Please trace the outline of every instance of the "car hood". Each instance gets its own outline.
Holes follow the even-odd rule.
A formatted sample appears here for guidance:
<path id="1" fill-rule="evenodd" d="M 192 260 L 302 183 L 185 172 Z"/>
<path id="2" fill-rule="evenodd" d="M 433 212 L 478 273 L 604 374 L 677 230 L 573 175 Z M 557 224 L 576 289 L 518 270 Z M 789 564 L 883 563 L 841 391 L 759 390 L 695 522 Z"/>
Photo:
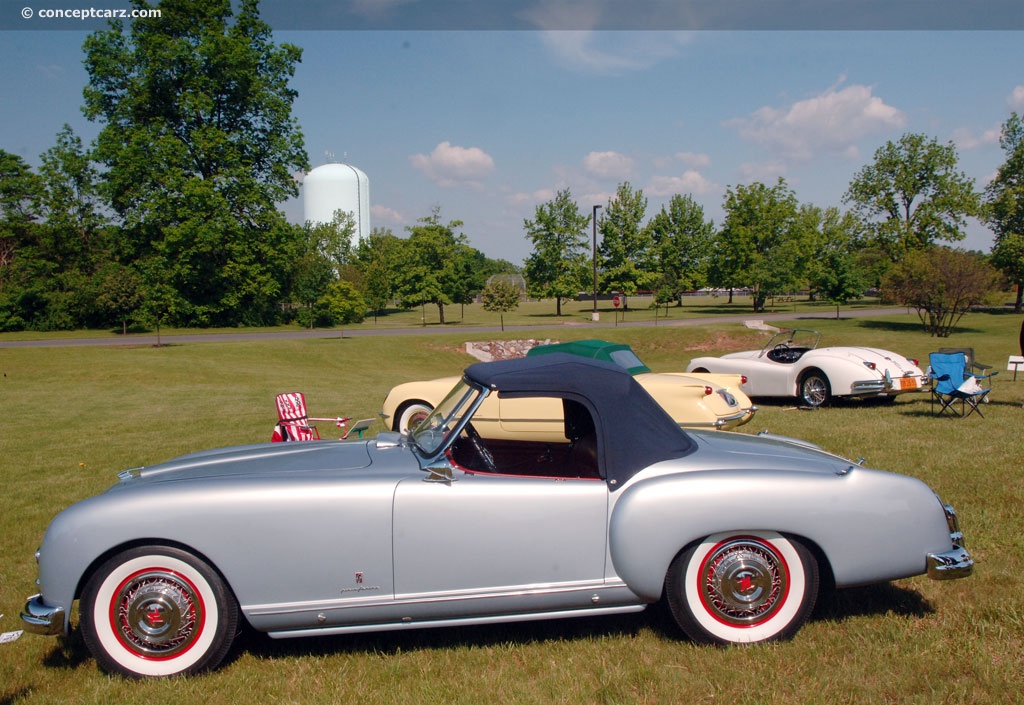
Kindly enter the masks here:
<path id="1" fill-rule="evenodd" d="M 371 441 L 316 441 L 310 442 L 259 444 L 215 449 L 188 454 L 153 466 L 136 468 L 122 472 L 119 476 L 122 482 L 159 482 L 242 476 L 275 475 L 328 470 L 334 471 L 363 468 L 372 464 L 368 446 Z"/>
<path id="2" fill-rule="evenodd" d="M 718 431 L 710 432 L 688 430 L 689 435 L 697 439 L 701 449 L 697 455 L 698 463 L 700 458 L 706 458 L 708 470 L 712 465 L 717 469 L 747 469 L 756 468 L 845 474 L 855 464 L 850 460 L 828 452 L 811 443 L 796 439 L 768 434 L 749 435 L 740 433 Z"/>

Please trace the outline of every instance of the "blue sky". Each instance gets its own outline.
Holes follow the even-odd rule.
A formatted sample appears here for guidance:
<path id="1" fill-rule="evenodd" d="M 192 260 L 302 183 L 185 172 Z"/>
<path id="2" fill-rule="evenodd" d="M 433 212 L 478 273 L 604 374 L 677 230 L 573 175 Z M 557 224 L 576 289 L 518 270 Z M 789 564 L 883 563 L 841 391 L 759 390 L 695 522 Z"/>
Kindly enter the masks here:
<path id="1" fill-rule="evenodd" d="M 299 95 L 294 107 L 313 167 L 332 159 L 348 161 L 369 175 L 373 226 L 389 228 L 398 235 L 438 205 L 445 220 L 462 220 L 470 243 L 488 255 L 520 263 L 530 253 L 522 222 L 561 188 L 569 188 L 584 212 L 607 201 L 625 179 L 648 195 L 650 217 L 675 193 L 691 194 L 718 223 L 725 188 L 784 177 L 802 202 L 837 207 L 850 180 L 882 144 L 912 131 L 956 144 L 963 169 L 982 189 L 1005 158 L 998 144 L 999 128 L 1013 110 L 1024 114 L 1024 45 L 1020 31 L 562 31 L 284 30 L 274 37 L 305 48 L 293 84 Z M 88 141 L 99 129 L 81 116 L 81 91 L 86 81 L 81 52 L 84 31 L 1 31 L 0 147 L 36 165 L 65 122 Z M 989 230 L 972 223 L 965 245 L 986 251 L 992 243 Z M 291 219 L 302 220 L 301 202 L 282 204 Z"/>

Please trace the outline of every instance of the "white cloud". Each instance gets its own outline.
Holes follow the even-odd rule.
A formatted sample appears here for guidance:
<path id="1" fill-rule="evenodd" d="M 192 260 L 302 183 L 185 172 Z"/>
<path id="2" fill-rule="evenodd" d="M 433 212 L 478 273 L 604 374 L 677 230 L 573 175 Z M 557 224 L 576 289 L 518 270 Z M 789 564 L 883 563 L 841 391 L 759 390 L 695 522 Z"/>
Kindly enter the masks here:
<path id="1" fill-rule="evenodd" d="M 747 162 L 740 165 L 737 169 L 737 174 L 741 183 L 747 183 L 760 182 L 771 186 L 780 177 L 785 178 L 787 170 L 786 165 L 780 162 L 761 163 L 751 162 Z"/>
<path id="2" fill-rule="evenodd" d="M 711 181 L 695 170 L 688 170 L 680 176 L 656 176 L 651 179 L 644 190 L 652 196 L 661 197 L 666 197 L 678 194 L 683 195 L 705 195 L 721 191 L 721 187 Z"/>
<path id="3" fill-rule="evenodd" d="M 710 166 L 711 162 L 710 156 L 704 153 L 684 152 L 679 152 L 674 156 L 685 165 L 694 168 L 704 168 Z"/>
<path id="4" fill-rule="evenodd" d="M 1007 100 L 1007 104 L 1011 111 L 1024 111 L 1024 85 L 1017 85 L 1013 90 Z"/>
<path id="5" fill-rule="evenodd" d="M 391 208 L 379 205 L 371 205 L 370 211 L 373 219 L 393 224 L 401 224 L 406 220 L 399 212 Z"/>
<path id="6" fill-rule="evenodd" d="M 967 128 L 960 128 L 954 131 L 953 136 L 953 140 L 960 149 L 965 150 L 969 150 L 985 146 L 998 144 L 1001 134 L 1001 126 L 996 126 L 984 131 L 981 135 L 977 135 L 971 130 Z"/>
<path id="7" fill-rule="evenodd" d="M 541 41 L 559 63 L 576 70 L 601 75 L 613 75 L 647 69 L 665 60 L 677 57 L 680 47 L 691 40 L 692 34 L 684 32 L 598 32 L 578 30 L 564 31 L 545 31 L 540 33 Z M 587 26 L 589 21 L 581 21 L 577 26 Z M 549 22 L 548 26 L 559 26 L 557 22 Z"/>
<path id="8" fill-rule="evenodd" d="M 466 185 L 475 185 L 494 170 L 494 159 L 484 151 L 476 147 L 466 148 L 452 145 L 447 140 L 436 146 L 430 154 L 416 154 L 409 158 L 411 164 L 440 186 L 447 187 L 461 184 Z"/>
<path id="9" fill-rule="evenodd" d="M 604 178 L 625 178 L 631 174 L 635 163 L 632 158 L 615 151 L 606 151 L 602 152 L 591 152 L 584 157 L 583 164 L 587 172 L 596 176 Z"/>
<path id="10" fill-rule="evenodd" d="M 350 9 L 355 14 L 370 19 L 380 19 L 389 16 L 395 9 L 407 4 L 411 4 L 414 0 L 351 0 Z"/>
<path id="11" fill-rule="evenodd" d="M 818 95 L 782 108 L 768 106 L 760 108 L 746 118 L 738 118 L 727 123 L 736 128 L 741 137 L 774 150 L 787 157 L 798 159 L 809 159 L 819 153 L 857 155 L 857 142 L 866 136 L 905 127 L 907 120 L 904 112 L 887 104 L 880 98 L 874 95 L 870 86 L 853 85 L 840 89 L 833 87 Z"/>

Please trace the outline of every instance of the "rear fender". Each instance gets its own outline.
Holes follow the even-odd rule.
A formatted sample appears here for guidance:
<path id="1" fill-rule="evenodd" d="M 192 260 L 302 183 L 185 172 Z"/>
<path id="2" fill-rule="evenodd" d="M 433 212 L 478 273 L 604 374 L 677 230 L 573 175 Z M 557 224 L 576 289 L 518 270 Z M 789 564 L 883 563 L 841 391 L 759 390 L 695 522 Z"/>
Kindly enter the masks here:
<path id="1" fill-rule="evenodd" d="M 616 502 L 609 526 L 609 549 L 615 572 L 637 594 L 649 602 L 659 599 L 669 564 L 682 549 L 707 536 L 718 532 L 773 531 L 802 539 L 828 563 L 839 587 L 896 579 L 926 572 L 926 554 L 951 548 L 945 516 L 933 492 L 920 481 L 904 476 L 858 468 L 843 475 L 826 472 L 715 470 L 665 475 L 641 481 L 623 490 Z"/>

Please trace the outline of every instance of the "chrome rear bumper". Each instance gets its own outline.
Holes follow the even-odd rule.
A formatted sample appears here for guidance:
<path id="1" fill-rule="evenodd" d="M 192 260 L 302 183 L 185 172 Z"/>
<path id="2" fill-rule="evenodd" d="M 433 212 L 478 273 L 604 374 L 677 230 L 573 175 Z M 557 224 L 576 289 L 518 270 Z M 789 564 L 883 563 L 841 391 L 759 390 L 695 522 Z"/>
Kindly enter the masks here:
<path id="1" fill-rule="evenodd" d="M 927 554 L 927 574 L 929 578 L 937 580 L 945 580 L 963 578 L 969 576 L 973 570 L 974 563 L 964 545 L 964 539 L 955 509 L 950 504 L 944 504 L 943 507 L 952 542 L 952 549 L 938 553 Z"/>
<path id="2" fill-rule="evenodd" d="M 927 554 L 927 577 L 936 580 L 947 580 L 967 577 L 972 573 L 974 563 L 966 549 L 956 545 L 952 550 L 936 554 Z"/>

